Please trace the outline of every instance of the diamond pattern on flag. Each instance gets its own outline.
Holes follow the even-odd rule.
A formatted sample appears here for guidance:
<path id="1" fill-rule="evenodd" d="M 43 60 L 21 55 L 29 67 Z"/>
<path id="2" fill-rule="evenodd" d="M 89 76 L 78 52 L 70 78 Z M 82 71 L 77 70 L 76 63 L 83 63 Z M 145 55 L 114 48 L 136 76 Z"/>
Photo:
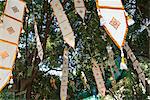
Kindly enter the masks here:
<path id="1" fill-rule="evenodd" d="M 109 24 L 111 25 L 117 30 L 120 25 L 120 22 L 116 19 L 113 17 Z"/>
<path id="2" fill-rule="evenodd" d="M 16 53 L 17 47 L 13 45 L 6 43 L 0 41 L 0 66 L 2 66 L 8 68 L 12 68 L 13 65 L 16 57 Z"/>
<path id="3" fill-rule="evenodd" d="M 15 6 L 13 7 L 12 8 L 13 12 L 15 13 L 19 12 L 19 9 Z"/>
<path id="4" fill-rule="evenodd" d="M 100 9 L 101 13 L 101 15 L 105 21 L 104 25 L 103 25 L 105 29 L 108 34 L 112 39 L 114 42 L 118 47 L 119 48 L 121 48 L 124 44 L 125 39 L 127 32 L 128 28 L 127 27 L 126 18 L 124 12 L 124 10 L 107 9 Z"/>
<path id="5" fill-rule="evenodd" d="M 2 58 L 3 59 L 7 58 L 8 57 L 10 56 L 8 55 L 7 51 L 2 51 L 1 50 L 0 55 Z"/>
<path id="6" fill-rule="evenodd" d="M 9 34 L 11 34 L 15 32 L 13 28 L 12 27 L 8 27 L 7 30 Z"/>
<path id="7" fill-rule="evenodd" d="M 19 36 L 20 36 L 20 32 L 22 27 L 22 23 L 19 22 L 8 17 L 4 16 L 3 21 L 3 26 L 0 31 L 0 39 L 12 42 L 18 44 Z"/>
<path id="8" fill-rule="evenodd" d="M 0 69 L 0 91 L 3 89 L 8 82 L 10 78 L 12 72 L 10 71 L 12 70 L 8 70 Z"/>
<path id="9" fill-rule="evenodd" d="M 23 20 L 23 16 L 25 7 L 25 2 L 21 0 L 7 0 L 5 9 L 4 13 L 12 17 L 17 19 L 18 20 L 22 21 Z"/>
<path id="10" fill-rule="evenodd" d="M 98 0 L 98 6 L 108 7 L 112 7 L 117 8 L 115 7 L 119 8 L 123 8 L 123 6 L 121 0 Z"/>

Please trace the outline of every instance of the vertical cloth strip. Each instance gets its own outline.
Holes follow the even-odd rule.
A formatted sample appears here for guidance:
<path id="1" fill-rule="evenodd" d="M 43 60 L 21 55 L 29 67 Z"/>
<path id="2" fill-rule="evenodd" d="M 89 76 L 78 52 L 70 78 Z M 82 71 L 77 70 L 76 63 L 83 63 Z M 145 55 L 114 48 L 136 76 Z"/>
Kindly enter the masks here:
<path id="1" fill-rule="evenodd" d="M 68 69 L 68 62 L 69 64 L 68 59 L 68 51 L 69 53 L 68 49 L 65 48 L 64 50 L 63 61 L 63 65 L 62 74 L 61 85 L 60 94 L 61 100 L 66 100 L 67 96 L 68 80 L 68 72 L 69 74 Z"/>
<path id="2" fill-rule="evenodd" d="M 84 21 L 85 13 L 86 15 L 86 10 L 85 5 L 83 0 L 74 0 L 75 9 L 76 11 L 80 16 Z"/>
<path id="3" fill-rule="evenodd" d="M 71 27 L 68 19 L 65 13 L 61 4 L 59 0 L 52 0 L 51 3 L 50 3 L 53 10 L 54 14 L 56 17 L 61 31 L 63 36 L 64 41 L 68 44 L 70 44 L 68 45 L 74 48 L 75 46 L 75 38 L 74 33 Z"/>
<path id="4" fill-rule="evenodd" d="M 25 2 L 21 0 L 6 0 L 5 10 L 4 11 L 3 18 L 3 22 L 1 23 L 0 32 L 0 91 L 4 88 L 10 79 L 12 75 L 12 71 L 14 63 L 16 58 L 17 48 L 19 40 L 19 38 L 22 28 L 23 17 L 25 8 Z"/>
<path id="5" fill-rule="evenodd" d="M 106 89 L 104 80 L 103 79 L 102 73 L 98 65 L 97 64 L 96 60 L 92 59 L 92 63 L 93 65 L 92 69 L 93 73 L 97 86 L 99 93 L 103 96 L 105 96 Z"/>

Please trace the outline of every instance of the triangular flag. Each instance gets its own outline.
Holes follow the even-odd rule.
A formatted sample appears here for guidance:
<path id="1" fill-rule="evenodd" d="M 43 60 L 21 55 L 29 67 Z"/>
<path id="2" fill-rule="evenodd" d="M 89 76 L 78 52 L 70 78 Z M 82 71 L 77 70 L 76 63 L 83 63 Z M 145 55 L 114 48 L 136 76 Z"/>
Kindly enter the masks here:
<path id="1" fill-rule="evenodd" d="M 64 51 L 63 59 L 63 63 L 62 76 L 61 85 L 60 94 L 61 100 L 66 100 L 67 96 L 68 80 L 68 51 L 69 53 L 68 49 L 65 48 Z"/>
<path id="2" fill-rule="evenodd" d="M 71 27 L 67 17 L 59 0 L 52 0 L 51 2 L 51 6 L 54 12 L 54 14 L 56 17 L 60 28 L 63 36 L 64 41 L 72 47 L 74 48 L 75 44 L 75 38 L 74 33 Z"/>
<path id="3" fill-rule="evenodd" d="M 96 0 L 97 10 L 99 14 L 100 18 L 103 18 L 105 22 L 103 25 L 107 33 L 118 47 L 119 48 L 121 49 L 122 46 L 124 46 L 124 44 L 128 28 L 127 22 L 125 14 L 125 11 L 123 6 L 121 0 Z"/>
<path id="4" fill-rule="evenodd" d="M 34 27 L 36 40 L 37 45 L 38 55 L 41 61 L 43 60 L 43 50 L 42 45 L 40 41 L 40 39 L 38 33 L 37 24 L 35 20 L 34 25 Z"/>
<path id="5" fill-rule="evenodd" d="M 74 0 L 75 9 L 77 13 L 81 16 L 82 19 L 84 19 L 86 11 L 85 5 L 83 0 Z"/>

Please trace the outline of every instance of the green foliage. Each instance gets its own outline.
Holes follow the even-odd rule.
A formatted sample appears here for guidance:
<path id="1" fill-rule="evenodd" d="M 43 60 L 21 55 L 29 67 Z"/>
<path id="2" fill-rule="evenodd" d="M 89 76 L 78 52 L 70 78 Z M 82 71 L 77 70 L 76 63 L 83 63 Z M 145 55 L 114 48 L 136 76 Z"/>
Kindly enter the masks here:
<path id="1" fill-rule="evenodd" d="M 30 0 L 26 0 L 28 8 L 30 12 L 24 15 L 28 17 L 28 21 L 24 19 L 24 28 L 25 32 L 21 35 L 20 40 L 19 49 L 21 54 L 21 58 L 17 59 L 15 63 L 15 68 L 13 72 L 15 81 L 14 85 L 11 92 L 6 87 L 0 95 L 0 99 L 5 99 L 7 100 L 12 99 L 15 97 L 24 99 L 20 96 L 15 96 L 15 94 L 10 94 L 16 92 L 14 91 L 20 92 L 26 90 L 30 92 L 29 97 L 34 100 L 36 95 L 40 94 L 38 99 L 52 99 L 59 100 L 60 90 L 60 77 L 53 75 L 49 72 L 52 70 L 61 71 L 61 66 L 63 62 L 63 49 L 69 45 L 64 43 L 63 38 L 56 19 L 53 15 L 52 10 L 48 1 L 48 0 Z M 73 0 L 66 0 L 66 2 L 62 3 L 72 28 L 76 37 L 76 47 L 74 50 L 72 49 L 69 50 L 69 77 L 68 96 L 70 100 L 85 98 L 93 95 L 92 91 L 96 84 L 93 76 L 91 58 L 95 58 L 99 63 L 103 63 L 108 59 L 108 55 L 106 49 L 107 44 L 113 45 L 112 46 L 116 56 L 114 57 L 116 58 L 120 55 L 120 51 L 116 47 L 110 38 L 106 35 L 106 42 L 103 38 L 106 33 L 104 29 L 99 26 L 99 18 L 96 9 L 95 0 L 85 0 L 85 3 L 87 11 L 84 22 L 80 17 L 75 11 L 74 7 Z M 150 77 L 150 69 L 148 64 L 149 62 L 148 55 L 147 57 L 149 51 L 148 46 L 148 42 L 149 38 L 146 30 L 141 31 L 143 25 L 142 21 L 146 19 L 148 15 L 147 10 L 149 7 L 145 0 L 137 0 L 137 2 L 129 0 L 124 0 L 125 9 L 134 17 L 135 23 L 133 26 L 129 27 L 129 31 L 127 36 L 127 40 L 129 44 L 138 58 L 141 62 L 142 68 L 144 69 L 146 76 Z M 118 95 L 117 91 L 122 87 L 124 88 L 124 92 L 119 94 L 123 95 L 125 100 L 135 99 L 133 98 L 139 99 L 140 97 L 144 100 L 146 99 L 146 94 L 143 94 L 140 86 L 139 85 L 139 81 L 135 71 L 134 71 L 132 67 L 132 63 L 128 60 L 128 66 L 129 70 L 127 72 L 125 71 L 122 72 L 123 75 L 117 79 L 117 84 L 113 87 L 110 80 L 111 74 L 110 69 L 105 64 L 105 84 L 108 90 L 112 90 L 112 92 L 107 91 L 107 94 L 114 95 Z M 36 44 L 34 33 L 33 22 L 34 24 L 33 16 L 35 16 L 38 24 L 38 30 L 41 42 L 44 49 L 44 59 L 41 64 L 40 60 L 37 55 Z M 83 82 L 80 77 L 81 75 L 81 71 L 84 71 L 90 87 L 90 89 L 84 87 Z M 51 87 L 50 79 L 52 75 L 56 81 L 57 89 L 56 90 Z M 144 10 L 142 10 L 142 17 L 137 9 L 136 4 L 144 6 Z M 0 5 L 0 11 L 4 9 L 4 1 Z M 73 86 L 69 85 L 71 80 L 76 84 Z M 132 13 L 135 8 L 135 12 L 133 15 Z M 21 83 L 24 79 L 26 82 Z M 1 16 L 2 12 L 0 12 L 0 14 Z M 35 61 L 32 59 L 35 58 Z M 15 85 L 18 87 L 14 87 Z M 136 92 L 136 94 L 133 93 Z"/>

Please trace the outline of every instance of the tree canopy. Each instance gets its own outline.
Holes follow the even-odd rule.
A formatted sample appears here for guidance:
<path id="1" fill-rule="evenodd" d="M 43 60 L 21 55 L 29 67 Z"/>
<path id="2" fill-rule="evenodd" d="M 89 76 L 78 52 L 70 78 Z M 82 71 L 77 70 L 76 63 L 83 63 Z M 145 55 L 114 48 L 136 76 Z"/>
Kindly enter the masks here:
<path id="1" fill-rule="evenodd" d="M 63 51 L 65 47 L 69 46 L 64 42 L 63 37 L 59 28 L 57 20 L 50 5 L 50 0 L 26 0 L 27 6 L 29 12 L 24 14 L 24 21 L 23 25 L 24 32 L 20 35 L 19 51 L 21 54 L 21 58 L 16 59 L 15 63 L 15 67 L 13 71 L 14 81 L 13 87 L 9 90 L 8 85 L 5 87 L 0 95 L 0 99 L 22 99 L 33 100 L 43 99 L 50 100 L 48 99 L 60 100 L 60 91 L 61 75 L 63 59 Z M 120 51 L 115 45 L 110 38 L 106 33 L 103 27 L 100 27 L 99 19 L 96 8 L 95 0 L 84 0 L 87 11 L 86 12 L 85 20 L 83 21 L 82 19 L 75 11 L 73 0 L 61 0 L 64 10 L 68 18 L 75 35 L 76 39 L 76 45 L 75 49 L 70 48 L 69 53 L 69 68 L 68 99 L 75 100 L 82 99 L 94 95 L 94 91 L 98 92 L 96 89 L 96 85 L 92 71 L 92 66 L 91 59 L 95 58 L 99 63 L 104 65 L 105 74 L 105 78 L 107 93 L 118 100 L 119 97 L 126 100 L 139 99 L 145 100 L 150 95 L 150 91 L 148 90 L 144 93 L 142 87 L 135 70 L 133 69 L 131 61 L 127 59 L 129 71 L 122 71 L 122 76 L 118 78 L 115 86 L 111 85 L 111 82 L 107 81 L 111 77 L 111 73 L 107 63 L 105 63 L 108 59 L 108 55 L 106 47 L 107 45 L 111 45 L 115 54 L 115 59 L 116 63 L 120 62 L 116 59 L 120 57 Z M 139 61 L 142 69 L 143 69 L 146 76 L 147 80 L 150 79 L 150 31 L 149 27 L 150 21 L 150 1 L 144 0 L 122 0 L 124 6 L 126 11 L 134 18 L 135 24 L 129 27 L 129 29 L 126 40 Z M 34 26 L 34 16 L 38 26 L 38 31 L 44 52 L 44 58 L 42 62 L 40 60 L 37 56 L 38 53 L 36 47 L 35 35 Z M 85 73 L 90 88 L 84 88 L 83 80 L 81 78 L 81 70 Z M 56 81 L 57 89 L 52 88 L 50 81 L 52 76 Z M 4 9 L 5 1 L 1 0 L 0 3 L 0 13 L 1 15 Z M 76 85 L 72 85 L 73 82 Z M 146 89 L 150 89 L 149 87 Z M 123 90 L 119 89 L 123 88 Z"/>

